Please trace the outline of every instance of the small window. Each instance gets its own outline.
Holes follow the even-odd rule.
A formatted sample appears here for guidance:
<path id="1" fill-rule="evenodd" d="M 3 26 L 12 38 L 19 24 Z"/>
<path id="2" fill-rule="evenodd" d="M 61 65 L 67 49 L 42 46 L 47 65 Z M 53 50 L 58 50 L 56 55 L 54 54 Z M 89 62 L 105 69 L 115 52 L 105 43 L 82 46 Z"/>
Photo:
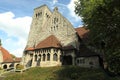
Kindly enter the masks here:
<path id="1" fill-rule="evenodd" d="M 56 25 L 57 31 L 58 29 L 58 25 Z"/>
<path id="2" fill-rule="evenodd" d="M 40 13 L 38 13 L 38 16 L 40 16 Z"/>
<path id="3" fill-rule="evenodd" d="M 48 52 L 47 57 L 47 61 L 50 61 L 50 54 Z"/>
<path id="4" fill-rule="evenodd" d="M 40 17 L 42 14 L 42 12 L 40 12 Z"/>
<path id="5" fill-rule="evenodd" d="M 53 60 L 56 61 L 58 60 L 58 57 L 56 53 L 53 55 Z"/>
<path id="6" fill-rule="evenodd" d="M 89 62 L 90 65 L 93 65 L 93 62 Z"/>
<path id="7" fill-rule="evenodd" d="M 77 63 L 78 65 L 80 62 L 78 58 Z"/>
<path id="8" fill-rule="evenodd" d="M 55 17 L 54 19 L 54 23 L 55 25 L 58 21 L 58 18 Z"/>
<path id="9" fill-rule="evenodd" d="M 56 18 L 56 22 L 58 22 L 58 18 Z"/>
<path id="10" fill-rule="evenodd" d="M 56 22 L 56 16 L 54 19 L 54 25 Z"/>
<path id="11" fill-rule="evenodd" d="M 79 63 L 84 64 L 85 63 L 85 59 L 83 58 L 81 59 L 80 59 Z"/>
<path id="12" fill-rule="evenodd" d="M 37 13 L 36 16 L 37 18 Z"/>
<path id="13" fill-rule="evenodd" d="M 30 54 L 30 57 L 33 57 L 33 54 Z"/>
<path id="14" fill-rule="evenodd" d="M 35 61 L 37 61 L 37 55 L 35 55 Z"/>
<path id="15" fill-rule="evenodd" d="M 46 17 L 49 18 L 49 16 L 46 12 Z"/>
<path id="16" fill-rule="evenodd" d="M 43 61 L 45 61 L 45 59 L 46 55 L 44 53 L 43 55 Z"/>

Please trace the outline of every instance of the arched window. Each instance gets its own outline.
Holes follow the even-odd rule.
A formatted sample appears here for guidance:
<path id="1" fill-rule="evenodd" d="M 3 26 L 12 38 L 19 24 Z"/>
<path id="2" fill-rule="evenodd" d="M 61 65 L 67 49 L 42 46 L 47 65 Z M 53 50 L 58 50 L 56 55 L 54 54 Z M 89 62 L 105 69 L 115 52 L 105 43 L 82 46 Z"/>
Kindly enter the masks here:
<path id="1" fill-rule="evenodd" d="M 56 25 L 57 31 L 58 29 L 58 25 Z"/>
<path id="2" fill-rule="evenodd" d="M 37 61 L 37 55 L 35 55 L 35 61 Z"/>
<path id="3" fill-rule="evenodd" d="M 58 60 L 58 57 L 56 53 L 53 55 L 53 60 L 56 61 Z"/>
<path id="4" fill-rule="evenodd" d="M 58 18 L 55 17 L 54 19 L 54 23 L 55 25 L 58 21 Z"/>
<path id="5" fill-rule="evenodd" d="M 37 18 L 37 13 L 36 16 Z"/>
<path id="6" fill-rule="evenodd" d="M 45 61 L 45 59 L 46 55 L 44 53 L 43 55 L 43 61 Z"/>
<path id="7" fill-rule="evenodd" d="M 13 63 L 8 66 L 11 68 L 15 67 L 14 66 L 14 63 Z"/>
<path id="8" fill-rule="evenodd" d="M 47 57 L 47 61 L 50 61 L 50 54 L 48 52 Z"/>
<path id="9" fill-rule="evenodd" d="M 38 16 L 40 16 L 40 13 L 38 13 Z"/>
<path id="10" fill-rule="evenodd" d="M 7 66 L 6 63 L 3 67 L 3 69 L 7 69 Z"/>

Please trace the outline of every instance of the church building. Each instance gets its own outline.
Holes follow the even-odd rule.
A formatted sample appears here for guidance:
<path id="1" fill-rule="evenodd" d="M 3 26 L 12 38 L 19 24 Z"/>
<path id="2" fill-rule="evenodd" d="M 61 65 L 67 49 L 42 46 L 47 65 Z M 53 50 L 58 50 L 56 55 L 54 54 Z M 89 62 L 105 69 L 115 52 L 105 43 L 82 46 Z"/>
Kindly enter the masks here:
<path id="1" fill-rule="evenodd" d="M 2 47 L 1 39 L 0 41 L 0 68 L 3 69 L 12 69 L 10 68 L 14 69 L 12 68 L 16 69 L 16 66 L 19 65 L 20 65 L 21 59 L 22 58 L 16 58 L 18 57 L 14 58 L 12 57 L 12 53 L 11 55 L 5 48 Z"/>
<path id="2" fill-rule="evenodd" d="M 34 9 L 34 13 L 32 19 L 32 21 L 29 34 L 28 39 L 24 52 L 23 51 L 22 64 L 26 67 L 34 67 L 38 66 L 43 67 L 60 66 L 65 65 L 76 65 L 86 67 L 99 67 L 99 59 L 98 55 L 94 52 L 90 51 L 87 47 L 81 47 L 87 35 L 88 32 L 90 32 L 83 27 L 75 28 L 74 28 L 72 24 L 59 12 L 57 7 L 55 7 L 53 11 L 50 10 L 47 5 L 43 5 Z"/>

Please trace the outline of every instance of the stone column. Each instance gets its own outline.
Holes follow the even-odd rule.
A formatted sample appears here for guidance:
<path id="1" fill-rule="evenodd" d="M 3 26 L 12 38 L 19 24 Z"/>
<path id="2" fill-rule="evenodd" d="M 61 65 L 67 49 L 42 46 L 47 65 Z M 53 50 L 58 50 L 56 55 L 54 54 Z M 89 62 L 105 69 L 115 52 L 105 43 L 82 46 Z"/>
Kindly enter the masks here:
<path id="1" fill-rule="evenodd" d="M 41 52 L 41 62 L 43 62 L 43 52 Z"/>
<path id="2" fill-rule="evenodd" d="M 61 54 L 59 49 L 58 54 L 58 62 L 60 62 L 60 56 Z"/>
<path id="3" fill-rule="evenodd" d="M 54 51 L 55 50 L 51 49 L 50 56 L 50 61 L 53 61 L 53 57 Z"/>
<path id="4" fill-rule="evenodd" d="M 47 53 L 45 53 L 45 61 L 47 61 Z"/>

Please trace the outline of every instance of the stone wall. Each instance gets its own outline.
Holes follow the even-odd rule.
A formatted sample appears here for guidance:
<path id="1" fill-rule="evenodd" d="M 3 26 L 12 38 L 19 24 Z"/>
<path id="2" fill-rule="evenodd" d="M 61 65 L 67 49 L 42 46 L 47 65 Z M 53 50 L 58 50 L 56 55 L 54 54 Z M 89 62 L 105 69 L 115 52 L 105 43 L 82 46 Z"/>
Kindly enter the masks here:
<path id="1" fill-rule="evenodd" d="M 53 12 L 52 13 L 46 5 L 43 6 L 39 7 L 34 10 L 33 20 L 32 21 L 31 28 L 29 34 L 28 41 L 26 46 L 28 47 L 32 47 L 38 44 L 38 43 L 46 38 L 51 35 L 55 35 L 61 43 L 63 46 L 72 45 L 73 45 L 73 46 L 78 48 L 77 46 L 78 40 L 75 29 L 74 28 L 70 22 L 64 17 L 59 13 L 58 8 L 55 8 Z"/>
<path id="2" fill-rule="evenodd" d="M 76 63 L 78 66 L 85 67 L 94 68 L 98 68 L 99 66 L 99 57 L 97 56 L 92 56 L 90 57 L 80 57 L 76 59 Z"/>
<path id="3" fill-rule="evenodd" d="M 51 11 L 49 10 L 47 6 L 44 5 L 38 8 L 34 9 L 34 14 L 33 14 L 31 26 L 29 34 L 28 41 L 26 47 L 32 47 L 36 44 L 38 43 L 38 37 L 42 35 L 41 34 L 43 31 L 44 26 L 43 28 L 43 26 L 48 19 L 46 16 L 46 12 L 48 16 L 49 15 L 50 16 L 51 15 Z"/>

